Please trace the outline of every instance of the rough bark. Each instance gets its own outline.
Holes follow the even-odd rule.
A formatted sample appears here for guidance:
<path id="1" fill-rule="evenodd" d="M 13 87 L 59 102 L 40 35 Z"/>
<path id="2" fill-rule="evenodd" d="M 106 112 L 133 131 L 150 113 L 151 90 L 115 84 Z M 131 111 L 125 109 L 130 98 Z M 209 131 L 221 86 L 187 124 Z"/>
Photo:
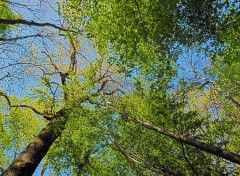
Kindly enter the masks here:
<path id="1" fill-rule="evenodd" d="M 32 139 L 28 145 L 12 163 L 7 170 L 4 171 L 3 176 L 28 176 L 32 175 L 39 164 L 43 158 L 46 154 L 53 143 L 61 134 L 65 127 L 66 121 L 67 123 L 67 118 L 60 117 L 56 119 L 54 119 L 43 129 L 41 131 L 38 136 Z"/>

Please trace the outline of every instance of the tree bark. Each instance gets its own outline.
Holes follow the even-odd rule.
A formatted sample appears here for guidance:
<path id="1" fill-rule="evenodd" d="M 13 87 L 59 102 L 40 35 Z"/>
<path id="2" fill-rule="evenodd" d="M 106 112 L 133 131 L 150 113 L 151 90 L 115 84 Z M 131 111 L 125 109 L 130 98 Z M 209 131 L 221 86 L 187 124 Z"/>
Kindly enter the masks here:
<path id="1" fill-rule="evenodd" d="M 12 163 L 9 167 L 8 169 L 3 172 L 3 176 L 28 176 L 32 175 L 39 164 L 48 151 L 51 146 L 56 139 L 60 136 L 62 132 L 65 128 L 65 125 L 67 121 L 67 118 L 61 117 L 57 117 L 59 118 L 54 119 L 43 129 L 41 131 L 38 136 L 32 139 L 28 145 Z"/>

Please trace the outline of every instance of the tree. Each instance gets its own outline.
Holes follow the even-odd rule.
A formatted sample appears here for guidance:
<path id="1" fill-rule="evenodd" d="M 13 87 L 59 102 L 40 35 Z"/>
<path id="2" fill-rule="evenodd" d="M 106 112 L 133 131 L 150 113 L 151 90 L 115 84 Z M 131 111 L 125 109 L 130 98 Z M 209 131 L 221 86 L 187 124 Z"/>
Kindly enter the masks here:
<path id="1" fill-rule="evenodd" d="M 42 160 L 41 175 L 48 171 L 58 175 L 199 175 L 238 174 L 240 161 L 238 145 L 239 139 L 238 95 L 237 86 L 234 81 L 238 79 L 238 50 L 236 37 L 239 36 L 237 2 L 229 1 L 223 3 L 216 1 L 160 1 L 137 0 L 129 1 L 85 1 L 65 0 L 58 3 L 41 1 L 38 9 L 33 9 L 40 14 L 46 8 L 59 9 L 53 17 L 62 22 L 52 21 L 48 22 L 30 19 L 24 16 L 24 11 L 34 10 L 27 5 L 5 1 L 1 3 L 8 7 L 8 13 L 12 13 L 9 7 L 11 4 L 13 10 L 23 6 L 22 19 L 11 16 L 1 16 L 0 23 L 5 34 L 0 40 L 3 52 L 1 56 L 1 76 L 0 81 L 4 83 L 0 92 L 1 98 L 1 140 L 0 163 L 4 169 L 3 175 L 32 175 Z M 194 56 L 182 58 L 189 53 L 193 51 Z M 190 73 L 181 74 L 185 66 Z M 11 25 L 18 25 L 13 32 Z M 196 63 L 205 64 L 197 67 Z M 206 57 L 207 61 L 203 61 L 202 57 Z M 19 86 L 21 91 L 16 91 Z"/>

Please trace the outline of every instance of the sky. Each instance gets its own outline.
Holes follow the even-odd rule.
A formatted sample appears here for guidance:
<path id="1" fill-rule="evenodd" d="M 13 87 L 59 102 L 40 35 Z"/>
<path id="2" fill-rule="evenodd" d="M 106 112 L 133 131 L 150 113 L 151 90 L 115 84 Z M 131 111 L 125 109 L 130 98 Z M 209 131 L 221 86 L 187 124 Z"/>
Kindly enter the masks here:
<path id="1" fill-rule="evenodd" d="M 31 21 L 32 20 L 38 22 L 46 22 L 53 23 L 59 25 L 61 24 L 61 20 L 59 18 L 55 9 L 57 9 L 56 2 L 48 0 L 42 1 L 44 0 L 11 0 L 12 5 L 11 6 L 13 12 L 23 15 L 23 19 Z M 12 79 L 4 80 L 0 81 L 0 88 L 4 88 L 8 94 L 13 95 L 17 95 L 21 97 L 25 96 L 25 88 L 36 84 L 36 80 L 30 78 L 26 79 L 17 74 L 21 74 L 23 72 L 17 67 L 13 66 L 12 68 L 8 66 L 5 70 L 0 70 L 0 76 L 4 75 L 12 69 L 16 69 L 16 78 L 18 75 L 22 79 Z M 7 51 L 9 51 L 6 47 L 0 44 L 0 68 L 8 64 L 12 62 L 13 63 L 23 56 L 20 52 L 24 53 L 24 49 L 20 50 L 22 48 L 17 46 L 13 46 L 13 50 L 10 54 L 6 54 Z M 21 36 L 30 35 L 34 34 L 38 32 L 36 28 L 32 28 L 27 26 L 23 26 L 20 30 L 12 31 L 10 35 L 13 36 Z M 35 172 L 33 176 L 39 176 L 42 168 L 42 164 L 41 163 Z M 31 46 L 24 41 L 19 43 L 22 44 Z M 49 170 L 46 170 L 45 175 L 49 175 Z M 35 38 L 33 42 L 37 43 Z M 9 153 L 9 155 L 14 155 L 13 153 Z"/>
<path id="2" fill-rule="evenodd" d="M 57 13 L 57 1 L 43 0 L 12 0 L 12 8 L 13 12 L 17 13 L 22 15 L 25 20 L 38 22 L 41 23 L 51 23 L 60 26 L 64 22 L 59 17 Z M 46 46 L 43 45 L 41 38 L 33 38 L 30 40 L 22 40 L 15 43 L 11 46 L 11 51 L 3 45 L 0 44 L 0 68 L 13 63 L 18 63 L 19 60 L 26 60 L 25 57 L 28 56 L 32 57 L 32 54 L 27 51 L 32 50 L 36 55 L 41 57 L 43 54 L 37 55 L 41 49 L 46 50 L 46 49 L 52 53 L 56 52 L 57 47 L 56 43 L 46 40 Z M 16 95 L 20 97 L 26 96 L 31 89 L 36 87 L 39 80 L 34 75 L 42 75 L 41 71 L 34 70 L 32 78 L 31 76 L 23 74 L 27 71 L 30 70 L 28 65 L 24 67 L 19 67 L 14 65 L 13 67 L 6 67 L 6 69 L 1 70 L 0 75 L 4 75 L 10 70 L 15 73 L 14 79 L 5 79 L 0 82 L 0 88 L 4 88 L 8 95 Z M 17 36 L 24 36 L 36 34 L 41 33 L 48 33 L 52 38 L 54 34 L 58 35 L 59 30 L 54 30 L 54 33 L 53 33 L 44 27 L 37 27 L 31 26 L 21 25 L 21 27 L 14 30 L 10 33 L 8 35 L 9 38 Z M 95 49 L 87 53 L 88 63 L 97 57 Z M 83 46 L 82 52 L 86 53 L 86 51 L 90 44 L 89 42 L 85 40 Z M 43 163 L 41 163 L 35 172 L 34 176 L 40 175 Z M 50 175 L 49 170 L 45 170 L 45 175 Z M 61 63 L 61 59 L 59 59 L 60 64 L 64 64 L 64 61 Z M 34 45 L 37 45 L 40 49 L 35 48 Z M 41 64 L 44 64 L 44 57 L 43 59 Z M 9 155 L 15 155 L 10 152 Z M 28 46 L 25 48 L 21 47 L 23 46 Z M 78 63 L 82 66 L 84 64 Z M 67 48 L 67 43 L 65 47 Z M 50 44 L 47 42 L 51 42 Z"/>
<path id="3" fill-rule="evenodd" d="M 23 19 L 36 21 L 37 22 L 47 22 L 56 24 L 60 26 L 63 21 L 58 17 L 56 9 L 57 10 L 56 1 L 44 0 L 46 1 L 36 0 L 22 0 L 24 1 L 16 0 L 11 0 L 16 4 L 12 6 L 12 10 L 23 15 Z M 178 78 L 181 79 L 182 77 L 191 79 L 195 79 L 196 73 L 193 72 L 195 68 L 201 74 L 203 74 L 205 68 L 210 65 L 208 58 L 203 53 L 199 52 L 197 56 L 195 50 L 189 50 L 180 55 L 178 62 L 182 67 L 178 73 Z M 35 78 L 26 78 L 28 79 L 23 78 L 19 83 L 14 80 L 10 80 L 7 82 L 0 82 L 0 87 L 6 88 L 9 92 L 8 93 L 16 95 L 23 97 L 25 94 L 25 87 L 29 88 L 37 84 Z M 31 35 L 42 31 L 39 31 L 39 28 L 33 27 L 29 27 L 25 26 L 20 29 L 12 32 L 12 35 L 22 36 L 27 35 Z M 22 52 L 25 50 L 17 50 L 22 48 L 18 46 L 14 46 L 16 50 L 9 55 L 4 56 L 5 48 L 0 46 L 0 56 L 5 57 L 12 58 L 16 58 L 15 62 L 21 55 L 18 54 L 18 52 Z M 33 175 L 36 176 L 40 174 L 41 170 L 41 164 Z M 96 57 L 95 51 L 90 53 L 90 60 Z M 32 9 L 34 9 L 34 11 L 31 10 L 18 4 L 26 4 Z M 38 39 L 33 39 L 33 43 L 41 45 L 40 42 L 38 43 Z M 25 44 L 32 48 L 31 42 L 30 44 L 23 41 L 22 44 Z M 49 175 L 49 171 L 48 169 L 44 175 Z M 17 74 L 21 74 L 21 70 L 17 70 Z M 4 63 L 0 61 L 0 68 Z M 54 48 L 54 44 L 48 47 Z M 199 62 L 199 58 L 203 58 L 201 62 Z M 87 42 L 83 44 L 87 45 Z M 43 30 L 46 28 L 41 28 Z"/>

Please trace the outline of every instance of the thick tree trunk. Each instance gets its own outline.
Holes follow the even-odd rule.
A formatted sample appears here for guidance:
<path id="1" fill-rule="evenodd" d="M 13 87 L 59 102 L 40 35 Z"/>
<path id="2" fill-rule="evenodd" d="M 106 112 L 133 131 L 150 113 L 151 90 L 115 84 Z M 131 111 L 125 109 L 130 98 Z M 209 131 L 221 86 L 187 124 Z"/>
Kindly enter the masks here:
<path id="1" fill-rule="evenodd" d="M 28 176 L 32 175 L 39 164 L 43 158 L 46 154 L 53 143 L 61 134 L 65 127 L 66 121 L 67 123 L 67 118 L 60 117 L 56 119 L 54 119 L 41 131 L 38 136 L 32 139 L 28 145 L 13 162 L 9 167 L 8 169 L 4 171 L 3 176 Z"/>

